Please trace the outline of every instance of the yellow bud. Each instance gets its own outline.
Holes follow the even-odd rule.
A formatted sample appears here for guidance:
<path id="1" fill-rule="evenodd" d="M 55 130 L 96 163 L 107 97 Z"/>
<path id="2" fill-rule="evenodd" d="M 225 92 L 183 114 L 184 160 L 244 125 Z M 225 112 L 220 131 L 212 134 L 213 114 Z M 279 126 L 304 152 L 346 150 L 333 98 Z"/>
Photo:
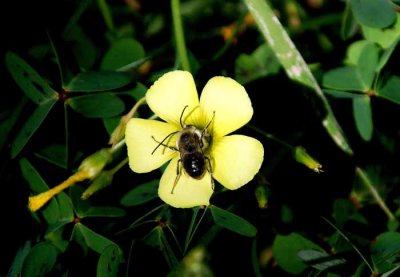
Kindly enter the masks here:
<path id="1" fill-rule="evenodd" d="M 300 146 L 296 146 L 294 150 L 294 157 L 296 161 L 302 164 L 303 164 L 314 171 L 314 172 L 319 173 L 323 172 L 322 167 L 322 165 L 307 153 L 306 149 Z"/>

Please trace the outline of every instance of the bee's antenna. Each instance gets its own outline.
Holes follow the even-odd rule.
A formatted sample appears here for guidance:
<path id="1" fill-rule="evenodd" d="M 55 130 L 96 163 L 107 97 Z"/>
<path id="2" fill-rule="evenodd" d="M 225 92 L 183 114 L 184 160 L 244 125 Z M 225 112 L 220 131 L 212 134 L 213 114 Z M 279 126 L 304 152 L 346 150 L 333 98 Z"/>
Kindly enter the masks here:
<path id="1" fill-rule="evenodd" d="M 210 125 L 213 121 L 215 117 L 215 111 L 213 111 L 213 116 L 211 120 L 210 121 L 202 131 L 201 136 L 202 138 L 204 134 Z"/>
<path id="2" fill-rule="evenodd" d="M 188 105 L 186 105 L 183 110 L 180 117 L 180 124 L 183 129 L 184 127 L 184 126 L 182 122 L 182 120 L 184 113 L 186 109 L 187 107 L 188 109 Z"/>
<path id="3" fill-rule="evenodd" d="M 165 141 L 170 137 L 175 134 L 179 132 L 180 131 L 176 131 L 174 132 L 173 132 L 168 135 L 160 142 L 157 141 L 154 137 L 155 136 L 151 136 L 154 141 L 158 143 L 158 144 L 152 152 L 151 154 L 153 155 L 158 148 L 162 145 L 162 146 L 167 147 L 172 150 L 178 151 L 179 150 L 174 147 L 164 144 Z"/>
<path id="4" fill-rule="evenodd" d="M 180 175 L 180 168 L 179 166 L 182 161 L 181 160 L 180 158 L 177 163 L 177 175 L 175 179 L 173 187 L 172 188 L 171 193 L 172 195 L 179 179 Z"/>

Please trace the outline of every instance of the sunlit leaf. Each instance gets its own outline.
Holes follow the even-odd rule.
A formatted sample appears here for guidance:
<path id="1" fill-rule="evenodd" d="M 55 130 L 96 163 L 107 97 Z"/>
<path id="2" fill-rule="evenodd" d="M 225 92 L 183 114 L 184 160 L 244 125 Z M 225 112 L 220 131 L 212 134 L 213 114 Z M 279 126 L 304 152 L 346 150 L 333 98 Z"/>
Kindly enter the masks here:
<path id="1" fill-rule="evenodd" d="M 111 245 L 107 246 L 101 254 L 97 264 L 97 272 L 96 276 L 99 277 L 117 277 L 118 275 L 119 267 L 120 265 L 123 261 L 123 254 L 120 248 L 116 245 Z"/>
<path id="2" fill-rule="evenodd" d="M 107 238 L 95 232 L 84 225 L 80 223 L 78 223 L 74 225 L 74 227 L 72 237 L 77 240 L 78 243 L 85 243 L 85 245 L 94 251 L 100 254 L 104 251 L 107 246 L 111 245 L 115 245 L 116 244 Z"/>
<path id="3" fill-rule="evenodd" d="M 47 102 L 56 100 L 58 96 L 57 92 L 51 89 L 49 86 L 35 70 L 21 58 L 15 54 L 11 52 L 7 52 L 6 57 L 6 63 L 7 67 L 15 81 L 23 91 L 27 97 L 28 97 L 37 104 L 45 103 Z"/>
<path id="4" fill-rule="evenodd" d="M 122 205 L 127 206 L 127 207 L 140 205 L 158 197 L 158 190 L 159 180 L 157 179 L 140 185 L 135 187 L 125 194 L 122 198 L 120 202 Z"/>
<path id="5" fill-rule="evenodd" d="M 363 96 L 361 96 L 353 98 L 353 114 L 358 132 L 365 141 L 369 141 L 372 137 L 373 131 L 373 126 L 371 106 L 370 101 L 370 97 L 367 95 Z"/>
<path id="6" fill-rule="evenodd" d="M 385 49 L 391 46 L 395 41 L 399 39 L 400 35 L 400 14 L 398 14 L 397 17 L 396 23 L 392 26 L 388 28 L 383 29 L 367 27 L 368 26 L 362 26 L 362 30 L 365 38 L 370 41 L 375 43 Z"/>
<path id="7" fill-rule="evenodd" d="M 125 109 L 125 105 L 123 101 L 116 95 L 111 93 L 97 93 L 99 94 L 94 94 L 79 96 L 68 99 L 66 103 L 68 103 L 72 109 L 81 114 L 87 117 L 94 118 L 106 118 L 115 116 L 122 113 Z"/>
<path id="8" fill-rule="evenodd" d="M 131 77 L 127 74 L 121 72 L 111 71 L 88 71 L 86 72 L 82 72 L 73 78 L 70 82 L 64 89 L 68 92 L 91 92 L 104 91 L 111 90 L 123 87 L 131 82 Z"/>
<path id="9" fill-rule="evenodd" d="M 22 271 L 22 276 L 27 277 L 40 277 L 45 276 L 50 273 L 55 264 L 58 255 L 58 251 L 51 243 L 47 242 L 41 242 L 36 245 L 32 247 L 31 251 L 29 253 L 26 257 L 23 264 Z"/>
<path id="10" fill-rule="evenodd" d="M 391 76 L 387 82 L 383 85 L 383 87 L 378 90 L 377 93 L 378 96 L 382 97 L 394 102 L 395 103 L 400 104 L 400 89 L 399 91 L 400 83 L 400 77 L 396 76 Z"/>
<path id="11" fill-rule="evenodd" d="M 371 246 L 372 257 L 372 261 L 374 266 L 378 273 L 384 273 L 389 271 L 393 269 L 400 264 L 400 232 L 387 232 L 378 236 L 375 243 Z"/>
<path id="12" fill-rule="evenodd" d="M 108 50 L 104 56 L 100 66 L 102 70 L 116 70 L 141 59 L 145 58 L 145 53 L 143 48 L 141 44 L 137 41 L 131 38 L 122 38 L 122 39 L 115 41 Z"/>
<path id="13" fill-rule="evenodd" d="M 366 26 L 376 28 L 384 28 L 389 26 L 395 21 L 396 17 L 396 13 L 394 9 L 388 1 L 382 0 L 350 0 L 351 5 L 354 16 L 359 23 Z"/>
<path id="14" fill-rule="evenodd" d="M 358 97 L 360 95 L 357 93 L 349 92 L 345 91 L 329 89 L 323 89 L 324 93 L 328 95 L 336 98 L 351 99 Z"/>
<path id="15" fill-rule="evenodd" d="M 299 256 L 299 252 L 303 250 L 315 250 L 321 252 L 325 251 L 320 247 L 307 239 L 296 233 L 292 233 L 289 235 L 277 235 L 274 241 L 273 246 L 273 255 L 276 261 L 281 268 L 290 273 L 297 275 L 303 272 L 307 267 L 307 266 L 302 260 Z"/>
<path id="16" fill-rule="evenodd" d="M 18 134 L 13 142 L 11 149 L 11 158 L 15 158 L 25 146 L 33 135 L 37 130 L 45 119 L 57 100 L 56 99 L 52 99 L 39 105 L 36 109 L 25 122 L 25 123 L 20 130 Z"/>
<path id="17" fill-rule="evenodd" d="M 357 66 L 359 62 L 361 54 L 363 50 L 367 45 L 372 44 L 372 43 L 366 40 L 359 40 L 355 42 L 354 42 L 348 47 L 346 55 L 346 59 L 345 63 L 348 65 L 355 66 Z"/>
<path id="18" fill-rule="evenodd" d="M 216 224 L 219 226 L 240 234 L 244 236 L 253 237 L 257 234 L 257 230 L 254 226 L 244 219 L 232 213 L 212 205 L 210 207 L 211 213 Z"/>

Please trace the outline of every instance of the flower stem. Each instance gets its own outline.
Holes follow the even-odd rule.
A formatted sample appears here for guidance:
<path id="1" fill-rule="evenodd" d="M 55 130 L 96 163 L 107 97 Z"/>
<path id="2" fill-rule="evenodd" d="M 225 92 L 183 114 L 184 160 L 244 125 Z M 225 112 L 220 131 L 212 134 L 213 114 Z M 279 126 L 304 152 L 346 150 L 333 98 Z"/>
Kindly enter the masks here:
<path id="1" fill-rule="evenodd" d="M 259 133 L 265 137 L 278 143 L 290 149 L 291 150 L 293 150 L 295 147 L 284 141 L 278 138 L 273 135 L 262 130 L 261 129 L 254 126 L 250 124 L 247 124 L 248 127 L 253 130 Z"/>
<path id="2" fill-rule="evenodd" d="M 363 185 L 368 189 L 372 196 L 383 211 L 387 216 L 390 221 L 395 220 L 395 217 L 386 204 L 374 186 L 373 186 L 368 177 L 362 169 L 358 167 L 356 167 L 356 172 L 360 178 L 362 182 Z"/>
<path id="3" fill-rule="evenodd" d="M 176 45 L 179 58 L 181 63 L 182 69 L 190 72 L 190 66 L 188 57 L 186 49 L 185 41 L 183 32 L 183 28 L 180 9 L 180 0 L 171 0 L 172 17 L 173 19 L 174 30 Z"/>

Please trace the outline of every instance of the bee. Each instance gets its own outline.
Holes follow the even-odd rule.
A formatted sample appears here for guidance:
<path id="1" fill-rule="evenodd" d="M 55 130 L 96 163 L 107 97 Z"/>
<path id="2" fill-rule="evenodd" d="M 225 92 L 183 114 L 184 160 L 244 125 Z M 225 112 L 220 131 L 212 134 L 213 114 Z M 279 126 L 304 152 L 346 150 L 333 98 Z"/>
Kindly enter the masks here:
<path id="1" fill-rule="evenodd" d="M 202 178 L 207 170 L 210 174 L 212 187 L 214 190 L 214 183 L 212 175 L 212 168 L 210 159 L 204 152 L 209 145 L 210 135 L 208 129 L 214 119 L 215 111 L 211 120 L 202 130 L 192 125 L 187 125 L 183 123 L 183 116 L 188 106 L 187 104 L 183 110 L 180 117 L 180 124 L 182 128 L 181 130 L 168 134 L 161 142 L 157 141 L 152 135 L 152 139 L 158 144 L 152 152 L 153 155 L 160 146 L 163 146 L 180 153 L 180 158 L 177 163 L 177 174 L 171 192 L 172 195 L 181 174 L 181 166 L 187 174 L 191 177 L 198 180 Z M 165 144 L 165 141 L 175 134 L 177 134 L 176 146 L 172 146 Z"/>

